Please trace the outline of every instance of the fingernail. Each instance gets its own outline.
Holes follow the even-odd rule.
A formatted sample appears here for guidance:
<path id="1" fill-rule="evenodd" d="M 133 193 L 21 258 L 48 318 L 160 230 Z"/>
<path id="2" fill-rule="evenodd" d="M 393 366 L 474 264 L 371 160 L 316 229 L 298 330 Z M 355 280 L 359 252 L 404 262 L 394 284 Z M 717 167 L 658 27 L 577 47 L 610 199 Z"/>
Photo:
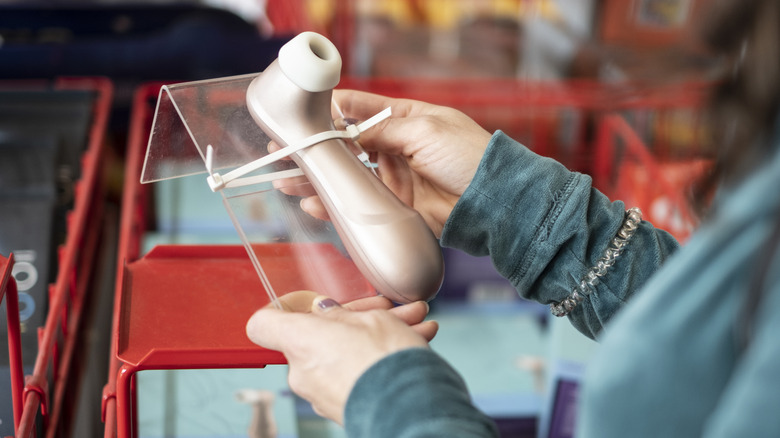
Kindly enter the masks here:
<path id="1" fill-rule="evenodd" d="M 331 298 L 325 298 L 317 303 L 317 306 L 322 310 L 327 310 L 336 307 L 340 307 L 340 304 L 336 301 Z"/>

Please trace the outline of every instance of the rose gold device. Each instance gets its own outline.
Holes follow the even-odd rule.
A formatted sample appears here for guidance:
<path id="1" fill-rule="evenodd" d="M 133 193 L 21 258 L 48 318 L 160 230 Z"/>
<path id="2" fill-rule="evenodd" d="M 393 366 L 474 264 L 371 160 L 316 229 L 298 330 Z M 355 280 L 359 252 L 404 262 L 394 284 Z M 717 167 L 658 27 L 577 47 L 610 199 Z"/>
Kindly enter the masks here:
<path id="1" fill-rule="evenodd" d="M 442 284 L 444 268 L 442 253 L 437 240 L 418 212 L 401 202 L 356 156 L 342 139 L 331 139 L 293 153 L 291 157 L 302 170 L 322 201 L 349 254 L 362 273 L 383 296 L 400 303 L 432 299 Z M 252 81 L 247 91 L 247 106 L 252 117 L 269 137 L 282 147 L 299 143 L 310 136 L 335 129 L 331 115 L 332 90 L 340 80 L 341 59 L 337 49 L 327 38 L 312 32 L 305 32 L 295 37 L 280 50 L 278 58 L 265 71 Z"/>

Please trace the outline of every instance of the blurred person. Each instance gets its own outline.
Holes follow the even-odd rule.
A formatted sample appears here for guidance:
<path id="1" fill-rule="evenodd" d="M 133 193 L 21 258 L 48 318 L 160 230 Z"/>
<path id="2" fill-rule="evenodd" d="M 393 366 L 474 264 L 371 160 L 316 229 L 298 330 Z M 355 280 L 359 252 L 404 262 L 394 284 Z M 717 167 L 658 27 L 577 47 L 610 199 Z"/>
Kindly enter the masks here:
<path id="1" fill-rule="evenodd" d="M 640 219 L 642 214 L 592 189 L 590 177 L 570 171 L 552 159 L 540 157 L 500 132 L 491 135 L 462 113 L 450 108 L 351 91 L 339 91 L 333 96 L 347 117 L 364 119 L 391 105 L 394 116 L 361 136 L 363 147 L 377 154 L 383 181 L 405 202 L 419 211 L 443 244 L 476 255 L 490 255 L 496 267 L 524 297 L 549 304 L 555 316 L 566 316 L 578 330 L 602 344 L 585 377 L 577 424 L 579 437 L 780 437 L 780 374 L 780 255 L 780 121 L 778 115 L 780 92 L 780 0 L 721 0 L 709 2 L 701 41 L 729 65 L 710 102 L 712 136 L 720 153 L 711 173 L 699 186 L 699 199 L 712 199 L 698 231 L 683 248 L 669 234 Z M 395 307 L 380 296 L 343 305 L 310 291 L 283 296 L 286 310 L 261 309 L 247 322 L 247 335 L 257 344 L 283 352 L 289 361 L 289 387 L 310 402 L 319 414 L 344 425 L 349 437 L 487 437 L 499 434 L 491 420 L 473 406 L 462 378 L 427 345 L 438 329 L 435 321 L 426 321 L 427 305 L 421 302 Z M 313 216 L 326 217 L 317 197 L 306 197 L 300 205 Z"/>

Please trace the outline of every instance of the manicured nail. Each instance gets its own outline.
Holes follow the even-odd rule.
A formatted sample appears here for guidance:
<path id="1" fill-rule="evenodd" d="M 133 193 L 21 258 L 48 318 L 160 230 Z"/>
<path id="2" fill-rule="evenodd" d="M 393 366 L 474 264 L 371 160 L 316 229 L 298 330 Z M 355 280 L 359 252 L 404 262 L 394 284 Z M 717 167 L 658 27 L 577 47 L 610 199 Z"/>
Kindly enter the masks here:
<path id="1" fill-rule="evenodd" d="M 336 301 L 331 298 L 325 298 L 317 303 L 317 306 L 322 310 L 327 310 L 336 307 L 340 307 L 340 304 Z"/>

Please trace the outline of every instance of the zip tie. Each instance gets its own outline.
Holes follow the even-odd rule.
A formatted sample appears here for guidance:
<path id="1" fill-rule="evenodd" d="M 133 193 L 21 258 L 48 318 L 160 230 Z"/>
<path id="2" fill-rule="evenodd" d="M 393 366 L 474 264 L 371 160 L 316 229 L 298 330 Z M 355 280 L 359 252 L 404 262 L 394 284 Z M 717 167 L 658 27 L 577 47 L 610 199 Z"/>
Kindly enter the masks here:
<path id="1" fill-rule="evenodd" d="M 365 151 L 359 141 L 353 139 L 353 143 L 359 152 L 357 155 L 358 159 L 368 168 L 369 168 L 374 175 L 378 177 L 376 170 L 378 167 L 378 163 L 371 163 L 369 154 Z M 340 107 L 336 101 L 332 99 L 331 101 L 333 106 L 336 110 L 344 122 L 346 126 L 354 125 L 354 119 L 347 119 L 344 114 Z"/>
<path id="2" fill-rule="evenodd" d="M 216 192 L 225 188 L 237 187 L 284 178 L 303 175 L 301 169 L 293 169 L 293 172 L 286 171 L 246 178 L 241 178 L 247 174 L 274 163 L 299 151 L 328 140 L 337 139 L 348 139 L 354 142 L 358 140 L 361 133 L 389 117 L 392 113 L 390 106 L 360 124 L 347 125 L 344 131 L 337 130 L 325 131 L 306 138 L 297 144 L 288 146 L 237 168 L 223 175 L 212 171 L 213 159 L 213 149 L 211 145 L 207 146 L 206 157 L 206 167 L 210 175 L 207 178 L 207 182 L 212 191 Z"/>

